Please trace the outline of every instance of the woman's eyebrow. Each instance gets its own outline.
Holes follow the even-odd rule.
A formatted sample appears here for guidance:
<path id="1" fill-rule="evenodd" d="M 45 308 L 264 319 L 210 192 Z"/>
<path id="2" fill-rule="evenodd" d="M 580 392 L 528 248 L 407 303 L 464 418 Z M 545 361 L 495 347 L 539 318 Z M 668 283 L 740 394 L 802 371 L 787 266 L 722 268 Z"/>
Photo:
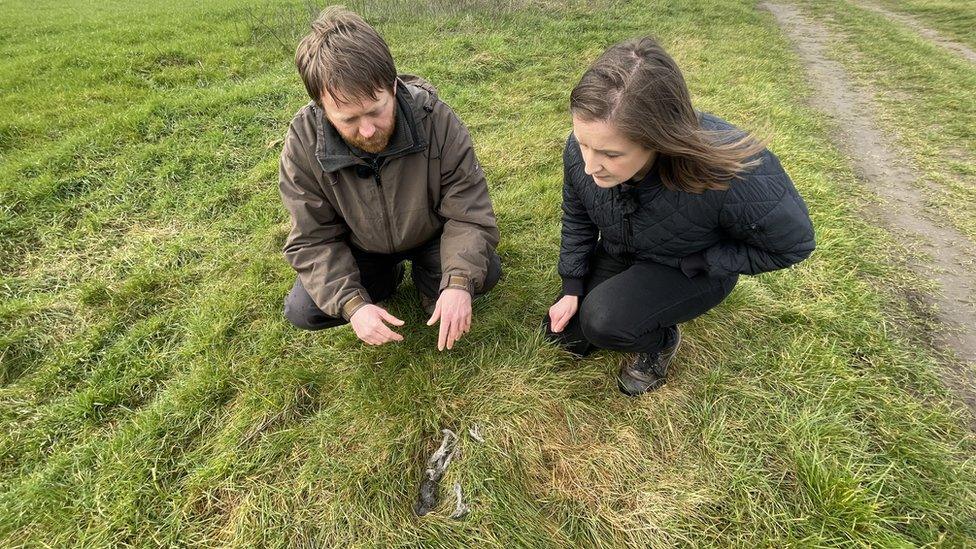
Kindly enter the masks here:
<path id="1" fill-rule="evenodd" d="M 595 152 L 603 154 L 623 154 L 623 152 L 618 150 L 610 149 L 599 149 L 591 147 L 585 143 L 584 143 L 577 138 L 577 141 L 581 147 L 585 147 L 592 148 Z"/>

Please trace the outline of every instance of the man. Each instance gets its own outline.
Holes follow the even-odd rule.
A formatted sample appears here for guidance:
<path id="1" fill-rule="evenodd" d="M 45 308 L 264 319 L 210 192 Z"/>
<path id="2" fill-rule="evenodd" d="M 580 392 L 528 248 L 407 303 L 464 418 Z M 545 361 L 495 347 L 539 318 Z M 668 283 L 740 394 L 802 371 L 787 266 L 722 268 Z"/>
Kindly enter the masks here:
<path id="1" fill-rule="evenodd" d="M 284 255 L 299 275 L 285 302 L 285 318 L 300 328 L 316 330 L 349 323 L 361 341 L 374 346 L 403 339 L 392 327 L 404 324 L 380 304 L 394 293 L 403 276 L 403 260 L 411 261 L 412 276 L 431 324 L 439 322 L 438 350 L 449 349 L 471 326 L 471 299 L 489 291 L 499 280 L 502 268 L 495 250 L 499 235 L 483 172 L 477 161 L 468 131 L 451 109 L 437 98 L 435 89 L 420 78 L 397 74 L 387 43 L 362 18 L 340 7 L 325 9 L 297 48 L 296 65 L 312 101 L 295 115 L 285 139 L 280 162 L 280 192 L 293 224 L 284 248 Z"/>

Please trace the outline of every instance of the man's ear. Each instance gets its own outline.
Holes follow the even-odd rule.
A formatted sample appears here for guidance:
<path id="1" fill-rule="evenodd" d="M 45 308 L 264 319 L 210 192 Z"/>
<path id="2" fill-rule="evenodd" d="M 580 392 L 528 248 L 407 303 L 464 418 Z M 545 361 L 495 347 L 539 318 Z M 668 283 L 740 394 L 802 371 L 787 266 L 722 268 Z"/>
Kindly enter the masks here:
<path id="1" fill-rule="evenodd" d="M 395 96 L 396 94 L 398 82 L 395 78 L 393 88 L 393 93 L 391 93 Z"/>

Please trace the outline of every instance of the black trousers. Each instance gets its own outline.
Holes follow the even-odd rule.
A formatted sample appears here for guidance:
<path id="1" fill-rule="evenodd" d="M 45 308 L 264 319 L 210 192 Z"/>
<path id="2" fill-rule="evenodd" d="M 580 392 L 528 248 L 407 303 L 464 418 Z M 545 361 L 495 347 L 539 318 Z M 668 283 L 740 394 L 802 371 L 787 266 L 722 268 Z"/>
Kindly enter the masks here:
<path id="1" fill-rule="evenodd" d="M 411 274 L 415 285 L 422 294 L 434 299 L 438 297 L 442 275 L 440 255 L 440 238 L 439 236 L 416 248 L 391 254 L 371 253 L 349 246 L 360 272 L 360 281 L 374 304 L 392 297 L 403 277 L 402 261 L 411 261 Z M 348 323 L 344 318 L 328 316 L 318 308 L 297 276 L 293 287 L 284 302 L 284 316 L 296 327 L 309 330 L 317 330 L 339 326 Z M 489 261 L 488 273 L 483 286 L 474 297 L 482 295 L 492 289 L 501 277 L 501 265 L 499 256 L 493 251 Z"/>
<path id="2" fill-rule="evenodd" d="M 552 333 L 548 313 L 542 325 L 547 337 L 572 353 L 583 356 L 598 348 L 629 352 L 652 353 L 659 351 L 668 343 L 672 327 L 700 316 L 723 301 L 733 289 L 739 277 L 713 278 L 702 274 L 690 279 L 679 269 L 651 262 L 635 262 L 611 256 L 599 245 L 591 258 L 590 273 L 585 281 L 583 298 L 577 313 L 560 333 Z"/>

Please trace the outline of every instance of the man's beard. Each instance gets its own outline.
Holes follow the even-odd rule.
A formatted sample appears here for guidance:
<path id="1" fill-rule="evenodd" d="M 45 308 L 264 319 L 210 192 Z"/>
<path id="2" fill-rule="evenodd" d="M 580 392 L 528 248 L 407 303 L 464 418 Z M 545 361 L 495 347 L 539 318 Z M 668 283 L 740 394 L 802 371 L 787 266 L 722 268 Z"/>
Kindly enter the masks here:
<path id="1" fill-rule="evenodd" d="M 361 150 L 371 154 L 377 154 L 384 150 L 387 146 L 395 130 L 395 122 L 388 130 L 382 132 L 378 129 L 370 138 L 363 138 L 357 134 L 355 137 L 346 139 L 347 143 Z"/>

